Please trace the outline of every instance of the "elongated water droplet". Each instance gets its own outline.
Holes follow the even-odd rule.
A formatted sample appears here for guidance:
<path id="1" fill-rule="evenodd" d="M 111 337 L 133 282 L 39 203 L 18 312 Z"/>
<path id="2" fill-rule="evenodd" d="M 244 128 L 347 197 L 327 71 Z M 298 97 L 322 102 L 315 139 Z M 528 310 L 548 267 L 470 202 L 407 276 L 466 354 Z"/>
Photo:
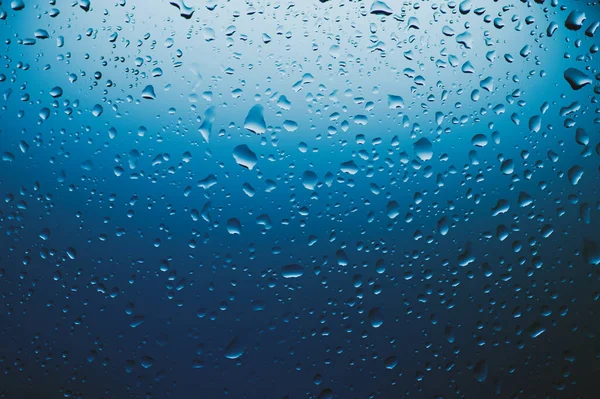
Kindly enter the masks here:
<path id="1" fill-rule="evenodd" d="M 592 83 L 592 79 L 587 75 L 583 72 L 577 69 L 573 68 L 568 68 L 564 73 L 564 77 L 567 81 L 573 90 L 579 90 L 585 86 Z"/>
<path id="2" fill-rule="evenodd" d="M 304 273 L 304 269 L 301 265 L 297 264 L 291 264 L 289 265 L 283 266 L 281 269 L 281 273 L 284 278 L 296 278 L 301 277 Z"/>

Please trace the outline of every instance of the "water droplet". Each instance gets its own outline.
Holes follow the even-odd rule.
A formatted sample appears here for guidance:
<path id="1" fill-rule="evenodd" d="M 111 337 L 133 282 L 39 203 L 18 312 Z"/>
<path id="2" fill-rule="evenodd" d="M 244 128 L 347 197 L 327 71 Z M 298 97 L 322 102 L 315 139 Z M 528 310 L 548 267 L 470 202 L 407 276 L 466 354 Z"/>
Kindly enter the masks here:
<path id="1" fill-rule="evenodd" d="M 582 12 L 578 10 L 575 10 L 571 11 L 567 18 L 565 22 L 565 26 L 570 30 L 576 31 L 580 29 L 581 29 L 582 26 L 584 21 L 585 21 L 586 17 L 585 13 Z"/>
<path id="2" fill-rule="evenodd" d="M 590 239 L 585 238 L 583 242 L 583 257 L 586 262 L 591 265 L 598 266 L 600 265 L 600 246 L 594 241 Z"/>
<path id="3" fill-rule="evenodd" d="M 343 162 L 341 165 L 341 171 L 348 174 L 353 175 L 357 173 L 359 169 L 358 168 L 358 167 L 354 161 L 346 161 L 348 162 Z"/>
<path id="4" fill-rule="evenodd" d="M 244 127 L 248 130 L 256 134 L 262 134 L 266 132 L 266 125 L 263 113 L 264 109 L 262 105 L 256 103 L 250 110 L 245 120 Z"/>
<path id="5" fill-rule="evenodd" d="M 241 229 L 242 227 L 240 221 L 236 218 L 230 218 L 227 222 L 227 230 L 229 234 L 234 235 L 240 235 L 241 233 Z"/>
<path id="6" fill-rule="evenodd" d="M 288 264 L 290 265 L 283 266 L 281 269 L 281 273 L 284 278 L 296 278 L 301 277 L 304 273 L 304 269 L 301 265 L 297 264 Z"/>
<path id="7" fill-rule="evenodd" d="M 473 370 L 474 370 L 475 377 L 478 382 L 483 382 L 487 379 L 488 371 L 488 365 L 486 360 L 480 360 L 480 361 L 476 363 Z"/>
<path id="8" fill-rule="evenodd" d="M 395 219 L 400 213 L 400 206 L 397 201 L 389 201 L 386 207 L 387 216 L 391 219 Z"/>
<path id="9" fill-rule="evenodd" d="M 156 95 L 154 89 L 155 88 L 151 85 L 148 85 L 143 89 L 142 94 L 142 98 L 147 99 L 154 100 L 156 99 Z"/>
<path id="10" fill-rule="evenodd" d="M 184 0 L 173 0 L 169 2 L 180 11 L 180 16 L 184 18 L 185 19 L 191 19 L 195 11 L 194 7 L 190 7 L 186 6 Z"/>
<path id="11" fill-rule="evenodd" d="M 245 353 L 246 349 L 245 347 L 237 337 L 234 337 L 226 347 L 224 351 L 225 353 L 225 357 L 228 359 L 234 360 L 239 358 Z"/>
<path id="12" fill-rule="evenodd" d="M 103 108 L 100 104 L 96 104 L 91 111 L 93 116 L 98 117 L 103 114 Z"/>
<path id="13" fill-rule="evenodd" d="M 233 156 L 238 165 L 240 165 L 250 170 L 254 168 L 257 163 L 257 156 L 247 145 L 243 144 L 235 147 L 233 151 Z"/>
<path id="14" fill-rule="evenodd" d="M 380 308 L 379 307 L 375 307 L 369 311 L 368 316 L 369 321 L 372 327 L 377 328 L 378 328 L 383 325 L 384 321 L 383 313 L 382 313 Z"/>
<path id="15" fill-rule="evenodd" d="M 305 171 L 303 174 L 302 179 L 302 183 L 305 188 L 309 190 L 315 190 L 316 186 L 318 182 L 318 178 L 316 174 L 312 171 Z"/>
<path id="16" fill-rule="evenodd" d="M 23 10 L 25 6 L 25 4 L 23 0 L 12 0 L 10 4 L 12 10 L 17 11 Z"/>
<path id="17" fill-rule="evenodd" d="M 577 185 L 583 176 L 584 172 L 584 170 L 581 166 L 577 165 L 575 165 L 569 169 L 567 174 L 569 180 L 573 185 Z"/>
<path id="18" fill-rule="evenodd" d="M 577 69 L 573 68 L 568 68 L 564 73 L 564 77 L 567 81 L 573 90 L 579 90 L 585 86 L 592 83 L 592 79 L 587 75 L 581 71 Z"/>
<path id="19" fill-rule="evenodd" d="M 402 97 L 397 95 L 393 95 L 389 94 L 388 97 L 388 107 L 391 109 L 405 108 L 405 104 L 404 101 Z"/>
<path id="20" fill-rule="evenodd" d="M 426 138 L 422 138 L 414 143 L 414 150 L 417 157 L 423 161 L 429 161 L 433 156 L 433 147 L 431 142 Z"/>
<path id="21" fill-rule="evenodd" d="M 370 8 L 370 13 L 376 15 L 391 15 L 392 11 L 390 7 L 383 1 L 378 0 L 374 0 Z"/>
<path id="22" fill-rule="evenodd" d="M 78 0 L 78 3 L 81 9 L 87 12 L 90 10 L 91 6 L 91 1 L 89 0 Z"/>
<path id="23" fill-rule="evenodd" d="M 63 90 L 61 87 L 57 86 L 52 89 L 51 88 L 50 95 L 54 98 L 58 98 L 62 96 L 63 94 Z"/>
<path id="24" fill-rule="evenodd" d="M 394 369 L 397 365 L 398 364 L 398 360 L 396 356 L 389 356 L 391 357 L 387 357 L 384 361 L 384 365 L 386 369 L 390 370 Z"/>

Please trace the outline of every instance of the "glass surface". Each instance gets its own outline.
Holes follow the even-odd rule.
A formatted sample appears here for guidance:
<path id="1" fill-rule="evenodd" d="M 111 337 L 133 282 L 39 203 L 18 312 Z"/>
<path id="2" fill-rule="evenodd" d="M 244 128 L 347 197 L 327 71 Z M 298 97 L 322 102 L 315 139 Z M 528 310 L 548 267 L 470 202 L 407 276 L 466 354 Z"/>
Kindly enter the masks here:
<path id="1" fill-rule="evenodd" d="M 598 398 L 600 390 L 600 105 L 600 2 L 567 0 L 362 1 L 354 0 L 0 0 L 0 398 L 71 398 L 94 399 L 147 398 L 309 398 L 313 399 L 404 398 Z"/>

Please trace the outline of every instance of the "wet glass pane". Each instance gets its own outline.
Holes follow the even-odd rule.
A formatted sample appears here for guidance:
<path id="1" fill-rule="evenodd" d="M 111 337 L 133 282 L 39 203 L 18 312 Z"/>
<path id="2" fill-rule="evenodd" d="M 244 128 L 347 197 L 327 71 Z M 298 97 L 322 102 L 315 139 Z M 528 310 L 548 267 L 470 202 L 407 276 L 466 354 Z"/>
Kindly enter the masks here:
<path id="1" fill-rule="evenodd" d="M 362 0 L 0 0 L 0 398 L 78 398 L 82 399 L 175 398 L 385 399 L 390 398 L 596 398 L 600 389 L 600 105 L 600 2 L 568 0 L 436 1 Z"/>

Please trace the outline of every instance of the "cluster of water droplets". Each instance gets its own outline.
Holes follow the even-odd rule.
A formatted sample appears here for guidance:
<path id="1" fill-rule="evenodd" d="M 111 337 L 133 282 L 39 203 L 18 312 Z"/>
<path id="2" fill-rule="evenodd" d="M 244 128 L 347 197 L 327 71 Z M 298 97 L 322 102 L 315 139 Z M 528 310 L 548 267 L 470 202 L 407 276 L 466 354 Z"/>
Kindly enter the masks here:
<path id="1" fill-rule="evenodd" d="M 186 397 L 206 385 L 206 397 L 357 398 L 394 397 L 582 397 L 597 384 L 588 371 L 599 369 L 600 353 L 596 348 L 600 241 L 598 237 L 600 132 L 599 3 L 555 0 L 402 2 L 380 1 L 159 1 L 15 0 L 0 2 L 1 65 L 0 70 L 0 234 L 0 287 L 3 343 L 0 347 L 0 397 L 24 397 L 50 393 L 70 397 Z"/>

